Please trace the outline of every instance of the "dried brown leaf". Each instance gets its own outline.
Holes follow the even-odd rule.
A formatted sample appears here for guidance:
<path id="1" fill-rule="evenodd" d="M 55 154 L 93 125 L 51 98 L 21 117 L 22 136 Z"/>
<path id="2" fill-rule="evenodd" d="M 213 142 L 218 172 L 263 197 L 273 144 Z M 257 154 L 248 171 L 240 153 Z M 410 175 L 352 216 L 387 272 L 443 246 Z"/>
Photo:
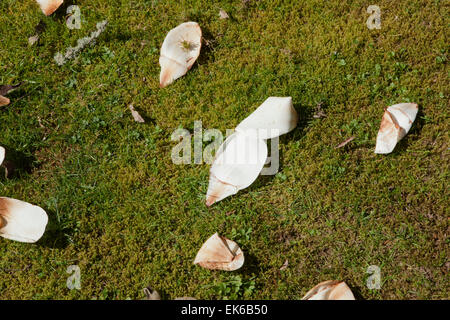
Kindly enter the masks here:
<path id="1" fill-rule="evenodd" d="M 140 115 L 134 108 L 132 104 L 131 105 L 130 103 L 129 108 L 135 121 L 141 123 L 145 123 L 145 121 Z"/>
<path id="2" fill-rule="evenodd" d="M 0 96 L 0 107 L 8 105 L 10 102 L 11 101 L 7 98 L 1 95 Z"/>
<path id="3" fill-rule="evenodd" d="M 284 263 L 280 268 L 279 270 L 281 271 L 285 270 L 288 266 L 289 264 L 288 259 L 286 259 Z"/>
<path id="4" fill-rule="evenodd" d="M 220 9 L 219 14 L 220 19 L 228 19 L 229 17 L 229 16 L 226 11 L 225 11 L 222 9 Z"/>

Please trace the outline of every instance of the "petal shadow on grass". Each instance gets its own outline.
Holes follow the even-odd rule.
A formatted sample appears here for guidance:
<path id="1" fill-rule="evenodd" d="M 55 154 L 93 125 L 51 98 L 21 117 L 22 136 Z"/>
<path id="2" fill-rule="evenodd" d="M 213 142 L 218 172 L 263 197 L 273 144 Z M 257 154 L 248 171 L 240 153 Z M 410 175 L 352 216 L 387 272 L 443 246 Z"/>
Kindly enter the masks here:
<path id="1" fill-rule="evenodd" d="M 5 159 L 2 166 L 7 169 L 8 173 L 7 179 L 20 179 L 23 175 L 31 173 L 34 169 L 39 167 L 39 163 L 35 156 L 23 153 L 24 152 L 16 151 L 8 146 L 4 146 L 6 150 L 6 154 Z M 2 171 L 0 175 L 0 180 L 6 179 Z"/>
<path id="2" fill-rule="evenodd" d="M 50 210 L 46 212 L 49 218 L 47 226 L 45 231 L 41 239 L 37 243 L 38 245 L 50 248 L 59 249 L 64 249 L 68 246 L 71 241 L 70 239 L 75 231 L 72 228 L 63 226 L 62 223 L 58 223 L 56 216 L 57 216 L 55 212 Z"/>
<path id="3" fill-rule="evenodd" d="M 61 20 L 65 23 L 66 22 L 67 12 L 67 8 L 72 5 L 78 5 L 72 0 L 64 0 L 64 1 L 53 14 L 50 15 L 50 17 L 54 17 L 53 16 L 59 20 Z"/>

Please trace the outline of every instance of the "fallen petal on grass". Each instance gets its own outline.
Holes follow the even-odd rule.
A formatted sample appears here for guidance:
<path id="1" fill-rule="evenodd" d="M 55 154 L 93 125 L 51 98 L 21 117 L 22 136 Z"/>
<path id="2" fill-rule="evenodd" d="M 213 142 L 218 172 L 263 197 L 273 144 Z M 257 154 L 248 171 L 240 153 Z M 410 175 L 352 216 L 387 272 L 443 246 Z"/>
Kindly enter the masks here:
<path id="1" fill-rule="evenodd" d="M 206 205 L 209 206 L 216 202 L 228 197 L 249 186 L 256 180 L 264 166 L 268 153 L 266 141 L 261 139 L 257 138 L 255 134 L 235 132 L 225 140 L 218 150 L 215 158 L 210 170 L 210 176 L 208 188 L 206 196 Z"/>
<path id="2" fill-rule="evenodd" d="M 377 137 L 375 153 L 380 154 L 387 154 L 392 152 L 396 145 L 409 131 L 416 117 L 418 110 L 418 105 L 414 103 L 402 103 L 400 104 L 392 105 L 386 109 L 382 119 Z"/>
<path id="3" fill-rule="evenodd" d="M 293 106 L 292 99 L 291 97 L 269 97 L 251 114 L 240 123 L 236 128 L 236 132 L 244 132 L 248 130 L 257 130 L 258 137 L 262 139 L 271 139 L 291 131 L 296 127 L 298 120 L 298 115 Z"/>
<path id="4" fill-rule="evenodd" d="M 1 166 L 3 162 L 5 157 L 5 151 L 4 147 L 0 146 L 0 164 Z"/>
<path id="5" fill-rule="evenodd" d="M 242 251 L 235 242 L 224 237 L 219 236 L 216 232 L 203 244 L 196 257 L 194 263 L 211 270 L 216 270 L 233 271 L 239 269 L 244 264 L 244 255 Z"/>
<path id="6" fill-rule="evenodd" d="M 36 0 L 38 4 L 39 4 L 42 11 L 46 16 L 49 16 L 50 15 L 58 9 L 63 2 L 63 0 Z"/>
<path id="7" fill-rule="evenodd" d="M 12 240 L 29 243 L 33 243 L 39 240 L 45 231 L 46 226 L 48 222 L 48 217 L 45 211 L 41 208 L 23 201 L 4 197 L 0 197 L 0 236 Z"/>
<path id="8" fill-rule="evenodd" d="M 160 87 L 163 88 L 170 84 L 175 80 L 187 73 L 197 59 L 200 53 L 202 33 L 200 26 L 195 22 L 186 22 L 169 31 L 162 45 L 159 62 L 161 67 L 160 80 Z"/>
<path id="9" fill-rule="evenodd" d="M 320 283 L 311 289 L 301 300 L 355 300 L 354 296 L 352 292 L 345 282 L 338 281 L 332 280 L 328 280 L 330 281 L 325 281 Z"/>

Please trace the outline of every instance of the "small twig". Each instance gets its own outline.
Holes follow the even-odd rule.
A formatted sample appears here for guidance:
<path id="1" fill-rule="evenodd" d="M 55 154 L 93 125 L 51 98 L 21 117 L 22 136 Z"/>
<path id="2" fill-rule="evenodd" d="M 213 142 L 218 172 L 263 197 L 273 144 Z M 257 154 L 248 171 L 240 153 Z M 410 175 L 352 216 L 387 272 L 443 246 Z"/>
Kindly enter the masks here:
<path id="1" fill-rule="evenodd" d="M 347 139 L 343 142 L 339 144 L 339 145 L 334 148 L 336 149 L 341 148 L 348 144 L 350 142 L 355 139 L 355 136 L 353 136 Z"/>

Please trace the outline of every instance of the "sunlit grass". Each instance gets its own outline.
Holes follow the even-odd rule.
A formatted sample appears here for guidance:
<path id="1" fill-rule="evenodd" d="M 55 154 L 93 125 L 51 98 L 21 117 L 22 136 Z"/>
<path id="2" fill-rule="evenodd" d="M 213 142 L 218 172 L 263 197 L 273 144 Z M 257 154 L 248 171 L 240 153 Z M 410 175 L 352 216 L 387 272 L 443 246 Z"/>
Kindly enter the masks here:
<path id="1" fill-rule="evenodd" d="M 8 149 L 7 159 L 18 164 L 14 175 L 6 180 L 0 171 L 0 194 L 38 204 L 48 212 L 50 221 L 45 236 L 34 246 L 0 239 L 0 298 L 7 299 L 108 299 L 143 298 L 142 288 L 150 284 L 166 299 L 185 296 L 207 299 L 231 297 L 255 299 L 299 299 L 318 282 L 331 279 L 345 280 L 359 299 L 448 298 L 448 182 L 449 175 L 448 66 L 448 8 L 443 1 L 376 1 L 382 12 L 380 31 L 367 29 L 366 1 L 213 1 L 72 1 L 81 7 L 82 29 L 73 31 L 66 27 L 64 9 L 49 18 L 42 15 L 35 1 L 0 1 L 0 84 L 26 83 L 8 96 L 13 103 L 0 109 L 0 144 Z M 201 120 L 204 129 L 213 128 L 223 131 L 233 128 L 269 96 L 291 96 L 301 121 L 294 131 L 280 138 L 280 172 L 275 177 L 262 176 L 249 188 L 208 208 L 204 205 L 209 173 L 209 165 L 174 165 L 171 160 L 171 133 L 180 126 L 193 132 L 194 120 Z M 205 39 L 199 59 L 186 75 L 164 89 L 159 88 L 159 49 L 168 30 L 189 19 L 199 23 Z M 385 106 L 408 101 L 419 103 L 419 113 L 413 127 L 391 155 L 374 155 L 375 139 Z M 247 259 L 242 269 L 232 273 L 207 271 L 191 264 L 202 243 L 216 231 L 238 242 Z M 78 57 L 59 67 L 52 58 L 95 30 L 97 22 L 107 19 L 109 24 L 96 43 L 83 49 Z M 382 290 L 370 290 L 366 287 L 367 269 L 371 264 L 381 267 Z M 77 264 L 81 270 L 81 291 L 66 288 L 67 266 Z M 47 25 L 37 44 L 29 46 L 27 41 L 42 18 Z M 146 124 L 135 123 L 127 106 L 131 103 L 146 120 Z M 356 139 L 340 150 L 334 147 L 353 135 Z M 319 103 L 326 117 L 314 118 Z M 229 14 L 230 19 L 219 19 L 220 7 Z M 287 258 L 289 267 L 279 271 Z"/>

